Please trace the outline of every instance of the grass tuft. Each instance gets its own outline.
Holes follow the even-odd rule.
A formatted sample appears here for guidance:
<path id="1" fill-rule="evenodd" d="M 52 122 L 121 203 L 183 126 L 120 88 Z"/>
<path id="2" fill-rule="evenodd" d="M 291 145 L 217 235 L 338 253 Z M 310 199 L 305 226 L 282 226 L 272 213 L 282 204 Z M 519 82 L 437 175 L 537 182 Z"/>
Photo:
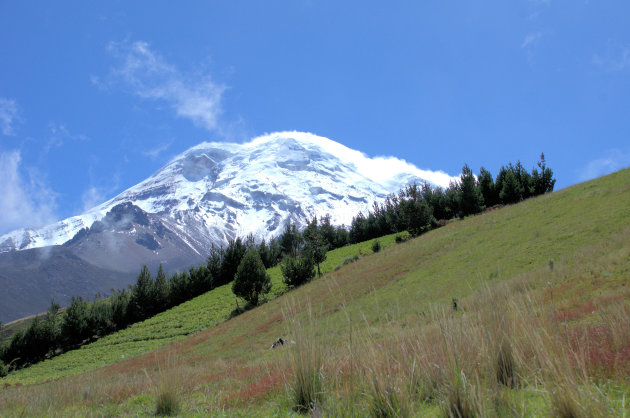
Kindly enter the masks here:
<path id="1" fill-rule="evenodd" d="M 291 367 L 293 371 L 293 378 L 289 385 L 294 410 L 300 413 L 306 413 L 316 410 L 322 399 L 322 388 L 323 352 L 322 345 L 315 334 L 310 304 L 307 310 L 307 319 L 302 319 L 296 314 L 295 301 L 291 300 L 287 304 L 287 308 L 285 312 L 285 319 L 291 328 L 290 332 L 293 336 L 295 343 L 289 352 Z"/>

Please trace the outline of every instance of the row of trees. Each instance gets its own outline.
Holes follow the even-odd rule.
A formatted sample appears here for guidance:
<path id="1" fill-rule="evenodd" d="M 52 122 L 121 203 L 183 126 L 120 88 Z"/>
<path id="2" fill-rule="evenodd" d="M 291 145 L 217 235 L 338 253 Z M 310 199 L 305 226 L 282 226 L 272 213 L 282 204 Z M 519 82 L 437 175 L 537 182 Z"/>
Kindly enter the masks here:
<path id="1" fill-rule="evenodd" d="M 321 275 L 320 265 L 326 258 L 326 254 L 328 250 L 347 243 L 347 231 L 342 227 L 334 228 L 330 222 L 330 216 L 320 218 L 319 224 L 317 218 L 310 221 L 304 231 L 300 233 L 295 224 L 288 223 L 283 233 L 277 241 L 278 246 L 282 260 L 281 269 L 284 282 L 289 288 L 299 286 L 312 279 L 315 275 L 315 267 L 317 267 L 317 274 Z M 249 251 L 242 260 L 237 269 L 232 289 L 236 295 L 246 300 L 249 306 L 256 306 L 264 295 L 269 292 L 271 285 L 270 278 L 266 273 L 265 268 L 259 252 Z"/>
<path id="2" fill-rule="evenodd" d="M 23 367 L 124 328 L 133 323 L 141 321 L 222 285 L 233 282 L 234 293 L 242 297 L 251 305 L 259 304 L 259 297 L 269 292 L 270 284 L 265 270 L 276 265 L 282 260 L 297 260 L 313 269 L 315 260 L 323 261 L 327 248 L 347 243 L 347 232 L 342 228 L 331 226 L 329 217 L 322 218 L 322 228 L 330 238 L 331 244 L 324 243 L 318 231 L 317 220 L 312 221 L 307 229 L 308 233 L 300 233 L 294 224 L 289 223 L 281 236 L 268 242 L 264 240 L 257 245 L 251 235 L 244 239 L 237 237 L 225 247 L 212 247 L 206 264 L 191 268 L 187 271 L 172 274 L 167 278 L 161 265 L 153 278 L 146 265 L 142 267 L 135 284 L 124 290 L 115 291 L 109 298 L 103 299 L 97 296 L 93 302 L 80 297 L 73 297 L 70 305 L 61 314 L 59 305 L 53 302 L 45 315 L 36 317 L 26 329 L 16 332 L 7 343 L 0 346 L 0 361 L 15 369 Z M 291 286 L 303 282 L 303 267 L 298 276 L 288 281 Z M 318 236 L 317 241 L 304 238 Z"/>
<path id="3" fill-rule="evenodd" d="M 124 290 L 115 291 L 109 298 L 103 299 L 98 296 L 91 302 L 80 297 L 73 297 L 70 305 L 61 314 L 59 305 L 53 302 L 49 310 L 45 315 L 36 317 L 25 330 L 17 331 L 6 344 L 0 345 L 0 361 L 8 365 L 13 369 L 20 368 L 76 347 L 81 344 L 124 328 L 133 323 L 141 321 L 233 280 L 242 258 L 249 251 L 256 253 L 261 260 L 265 260 L 269 266 L 275 265 L 280 258 L 279 245 L 275 240 L 268 244 L 264 241 L 256 245 L 252 236 L 246 239 L 236 238 L 225 248 L 212 247 L 207 263 L 180 273 L 174 273 L 168 279 L 161 265 L 153 278 L 147 266 L 142 267 L 135 284 Z"/>
<path id="4" fill-rule="evenodd" d="M 60 315 L 59 305 L 53 302 L 47 314 L 34 320 L 26 330 L 16 332 L 9 342 L 0 347 L 0 361 L 15 369 L 40 360 L 145 319 L 222 285 L 232 282 L 232 291 L 252 306 L 259 304 L 271 288 L 271 282 L 265 270 L 280 263 L 284 282 L 289 287 L 297 287 L 310 280 L 318 273 L 328 250 L 406 230 L 413 235 L 418 235 L 440 224 L 440 220 L 462 217 L 481 212 L 486 207 L 514 203 L 529 197 L 552 191 L 555 184 L 552 173 L 542 154 L 537 166 L 529 174 L 519 162 L 502 167 L 495 179 L 484 167 L 476 177 L 465 164 L 459 182 L 452 182 L 448 188 L 433 188 L 428 184 L 412 185 L 389 197 L 381 204 L 375 204 L 367 215 L 360 213 L 354 217 L 349 230 L 342 226 L 332 226 L 330 215 L 309 221 L 304 231 L 300 232 L 295 224 L 288 223 L 279 238 L 256 244 L 252 235 L 230 241 L 227 247 L 212 247 L 206 264 L 166 277 L 161 265 L 154 279 L 147 268 L 143 266 L 135 284 L 127 290 L 115 291 L 111 297 L 90 302 L 80 297 L 73 297 L 70 306 Z"/>
<path id="5" fill-rule="evenodd" d="M 349 232 L 349 243 L 360 242 L 388 234 L 407 230 L 413 235 L 418 235 L 440 224 L 440 220 L 445 220 L 472 215 L 482 211 L 486 208 L 498 205 L 512 204 L 531 197 L 553 191 L 555 183 L 553 172 L 547 165 L 543 153 L 540 160 L 531 173 L 527 172 L 520 162 L 501 167 L 497 176 L 493 178 L 490 172 L 482 167 L 477 177 L 468 166 L 464 165 L 459 181 L 453 182 L 445 189 L 439 187 L 433 188 L 428 183 L 408 186 L 397 194 L 389 197 L 381 204 L 375 204 L 368 214 L 359 213 L 352 221 Z"/>

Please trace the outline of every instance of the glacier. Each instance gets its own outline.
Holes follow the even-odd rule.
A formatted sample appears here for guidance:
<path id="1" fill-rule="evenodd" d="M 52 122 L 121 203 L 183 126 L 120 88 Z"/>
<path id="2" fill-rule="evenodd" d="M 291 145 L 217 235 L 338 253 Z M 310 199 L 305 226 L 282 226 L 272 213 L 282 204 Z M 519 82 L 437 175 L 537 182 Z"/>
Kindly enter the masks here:
<path id="1" fill-rule="evenodd" d="M 366 212 L 372 205 L 411 183 L 426 181 L 435 186 L 446 187 L 454 178 L 441 171 L 422 170 L 404 160 L 393 157 L 369 157 L 330 139 L 309 133 L 293 131 L 272 133 L 257 137 L 246 143 L 205 142 L 191 148 L 176 157 L 150 177 L 107 201 L 81 214 L 43 227 L 19 229 L 0 236 L 0 252 L 16 251 L 63 244 L 73 238 L 78 232 L 104 217 L 112 208 L 123 203 L 131 203 L 146 212 L 158 216 L 165 225 L 193 250 L 200 255 L 205 254 L 211 245 L 223 245 L 236 236 L 243 236 L 251 233 L 258 239 L 268 239 L 281 233 L 286 223 L 292 222 L 303 228 L 308 219 L 330 215 L 332 224 L 347 226 L 358 212 Z"/>

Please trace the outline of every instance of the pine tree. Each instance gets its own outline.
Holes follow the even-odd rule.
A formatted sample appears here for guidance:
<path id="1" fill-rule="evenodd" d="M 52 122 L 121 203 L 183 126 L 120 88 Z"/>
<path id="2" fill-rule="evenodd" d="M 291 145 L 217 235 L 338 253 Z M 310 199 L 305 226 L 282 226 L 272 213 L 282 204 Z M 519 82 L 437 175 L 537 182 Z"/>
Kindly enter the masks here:
<path id="1" fill-rule="evenodd" d="M 269 292 L 271 286 L 271 282 L 270 278 L 267 274 L 263 263 L 258 253 L 255 249 L 250 249 L 244 256 L 238 267 L 232 287 L 232 290 L 234 294 L 244 299 L 250 304 L 255 306 L 258 305 L 260 297 Z"/>
<path id="2" fill-rule="evenodd" d="M 479 188 L 483 197 L 485 206 L 490 207 L 496 205 L 498 202 L 498 196 L 495 187 L 494 181 L 492 176 L 490 172 L 483 167 L 482 167 L 478 178 Z"/>
<path id="3" fill-rule="evenodd" d="M 153 290 L 154 284 L 147 266 L 143 265 L 140 273 L 137 279 L 136 284 L 133 288 L 132 293 L 131 304 L 134 320 L 139 321 L 147 318 L 152 314 L 153 306 Z"/>
<path id="4" fill-rule="evenodd" d="M 281 271 L 283 276 L 283 280 L 286 285 L 290 287 L 297 287 L 311 280 L 315 275 L 314 263 L 312 258 L 303 256 L 299 257 L 286 256 L 281 265 Z"/>
<path id="5" fill-rule="evenodd" d="M 219 279 L 215 285 L 218 286 L 229 283 L 234 280 L 238 267 L 243 257 L 248 250 L 242 241 L 238 236 L 235 240 L 231 240 L 223 255 L 219 275 Z"/>
<path id="6" fill-rule="evenodd" d="M 61 333 L 65 338 L 69 338 L 71 342 L 76 342 L 86 338 L 90 334 L 87 302 L 80 297 L 72 297 L 70 306 L 65 310 L 62 318 Z"/>
<path id="7" fill-rule="evenodd" d="M 466 163 L 462 169 L 462 173 L 460 177 L 460 181 L 459 188 L 460 192 L 459 203 L 459 216 L 462 217 L 481 212 L 484 206 L 484 201 L 483 196 L 472 171 Z"/>
<path id="8" fill-rule="evenodd" d="M 510 204 L 519 202 L 522 198 L 523 192 L 521 183 L 520 183 L 512 170 L 507 170 L 504 178 L 502 184 L 502 188 L 500 192 L 500 199 L 502 203 L 506 204 Z"/>
<path id="9" fill-rule="evenodd" d="M 556 180 L 553 177 L 553 172 L 546 164 L 544 153 L 541 153 L 540 160 L 537 164 L 541 171 L 539 174 L 538 170 L 534 169 L 533 172 L 534 193 L 538 195 L 550 192 L 552 192 L 554 188 Z"/>
<path id="10" fill-rule="evenodd" d="M 154 307 L 156 312 L 160 312 L 167 309 L 168 305 L 169 289 L 167 282 L 165 273 L 164 273 L 162 264 L 160 264 L 156 277 L 154 285 L 153 292 Z"/>
<path id="11" fill-rule="evenodd" d="M 317 220 L 315 217 L 308 225 L 303 234 L 306 244 L 304 251 L 304 257 L 310 257 L 317 266 L 317 272 L 319 277 L 321 277 L 320 264 L 326 260 L 328 246 L 321 234 L 317 226 Z"/>
<path id="12" fill-rule="evenodd" d="M 302 245 L 302 238 L 300 233 L 297 229 L 296 225 L 288 222 L 285 227 L 284 231 L 280 237 L 280 245 L 282 253 L 296 257 Z"/>

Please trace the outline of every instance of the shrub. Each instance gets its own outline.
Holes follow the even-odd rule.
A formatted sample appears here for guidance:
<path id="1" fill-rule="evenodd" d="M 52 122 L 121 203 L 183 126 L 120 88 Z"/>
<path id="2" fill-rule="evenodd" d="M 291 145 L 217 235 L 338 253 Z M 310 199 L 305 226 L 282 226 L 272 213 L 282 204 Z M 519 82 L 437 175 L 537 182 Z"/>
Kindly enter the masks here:
<path id="1" fill-rule="evenodd" d="M 354 256 L 346 257 L 344 260 L 342 264 L 345 265 L 349 264 L 358 260 L 361 257 L 357 254 L 352 255 Z"/>
<path id="2" fill-rule="evenodd" d="M 0 378 L 5 377 L 8 373 L 8 368 L 2 360 L 0 360 Z"/>
<path id="3" fill-rule="evenodd" d="M 378 253 L 381 249 L 381 245 L 379 241 L 378 240 L 374 240 L 376 241 L 373 241 L 371 248 L 374 253 Z"/>
<path id="4" fill-rule="evenodd" d="M 408 232 L 404 232 L 397 235 L 396 234 L 395 241 L 397 243 L 401 243 L 405 242 L 410 239 L 410 235 Z"/>
<path id="5" fill-rule="evenodd" d="M 258 252 L 254 249 L 250 249 L 245 255 L 238 266 L 232 288 L 233 292 L 247 301 L 250 305 L 257 305 L 261 296 L 269 292 L 271 285 L 270 277 L 267 274 L 263 263 Z"/>
<path id="6" fill-rule="evenodd" d="M 286 256 L 283 261 L 281 268 L 284 283 L 288 286 L 295 287 L 299 286 L 311 280 L 315 276 L 314 261 L 309 257 L 298 257 Z"/>

